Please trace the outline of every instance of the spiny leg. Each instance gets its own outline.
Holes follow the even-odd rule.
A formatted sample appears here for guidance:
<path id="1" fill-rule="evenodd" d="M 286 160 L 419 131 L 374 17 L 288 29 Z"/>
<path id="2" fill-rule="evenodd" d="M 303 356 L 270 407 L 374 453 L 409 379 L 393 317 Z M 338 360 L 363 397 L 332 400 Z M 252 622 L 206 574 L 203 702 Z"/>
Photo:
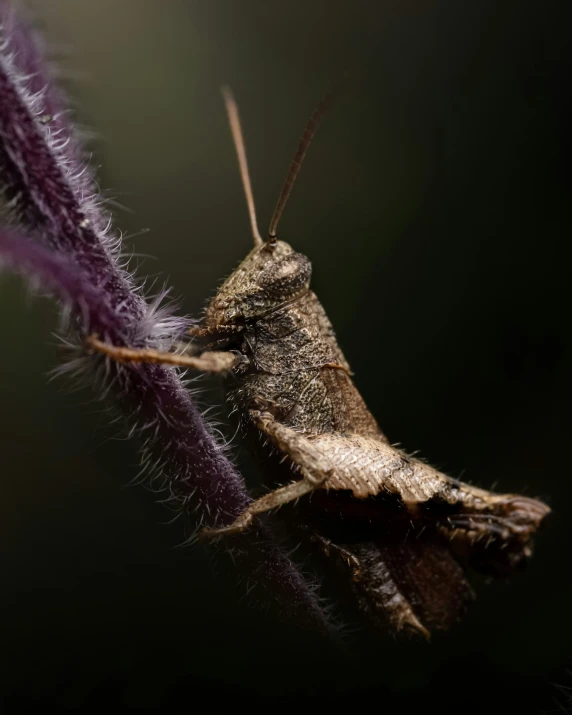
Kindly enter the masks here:
<path id="1" fill-rule="evenodd" d="M 203 529 L 202 535 L 208 538 L 239 533 L 250 525 L 255 515 L 271 510 L 295 500 L 319 487 L 326 481 L 333 471 L 333 466 L 326 455 L 315 448 L 311 441 L 291 428 L 286 427 L 278 422 L 268 413 L 251 410 L 250 415 L 260 429 L 269 436 L 273 443 L 297 465 L 302 476 L 301 480 L 293 482 L 283 487 L 276 489 L 251 503 L 247 509 L 229 526 L 212 529 Z"/>
<path id="2" fill-rule="evenodd" d="M 421 634 L 425 639 L 430 640 L 430 632 L 421 622 L 416 615 L 411 604 L 394 578 L 383 556 L 374 544 L 364 543 L 355 546 L 356 555 L 362 564 L 364 572 L 362 577 L 356 584 L 356 588 L 361 597 L 363 605 L 368 610 L 380 611 L 389 621 L 397 631 L 407 630 Z"/>
<path id="3" fill-rule="evenodd" d="M 198 356 L 192 356 L 148 348 L 136 349 L 111 345 L 98 339 L 94 334 L 85 339 L 87 346 L 121 363 L 143 363 L 164 364 L 185 367 L 212 373 L 227 373 L 238 364 L 239 358 L 236 354 L 229 352 L 205 352 Z"/>
<path id="4" fill-rule="evenodd" d="M 374 564 L 369 563 L 367 558 L 360 558 L 360 548 L 368 550 L 375 549 L 375 545 L 366 544 L 352 549 L 335 543 L 315 531 L 310 538 L 318 544 L 323 553 L 328 557 L 333 556 L 351 571 L 354 587 L 358 592 L 366 610 L 372 607 L 383 612 L 386 617 L 397 631 L 408 630 L 415 632 L 430 640 L 430 633 L 417 617 L 411 604 L 401 591 L 391 574 L 381 555 L 378 551 L 374 552 Z"/>

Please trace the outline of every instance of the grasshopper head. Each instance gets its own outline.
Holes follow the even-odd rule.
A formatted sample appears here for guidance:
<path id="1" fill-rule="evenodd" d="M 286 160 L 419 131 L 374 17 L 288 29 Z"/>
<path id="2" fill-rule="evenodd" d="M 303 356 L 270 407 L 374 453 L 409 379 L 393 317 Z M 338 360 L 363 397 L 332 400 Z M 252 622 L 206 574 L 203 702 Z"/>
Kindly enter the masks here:
<path id="1" fill-rule="evenodd" d="M 309 289 L 311 274 L 311 264 L 308 258 L 294 251 L 290 245 L 282 241 L 270 240 L 262 245 L 254 248 L 223 284 L 207 309 L 205 317 L 205 326 L 240 325 L 259 318 L 302 295 Z"/>

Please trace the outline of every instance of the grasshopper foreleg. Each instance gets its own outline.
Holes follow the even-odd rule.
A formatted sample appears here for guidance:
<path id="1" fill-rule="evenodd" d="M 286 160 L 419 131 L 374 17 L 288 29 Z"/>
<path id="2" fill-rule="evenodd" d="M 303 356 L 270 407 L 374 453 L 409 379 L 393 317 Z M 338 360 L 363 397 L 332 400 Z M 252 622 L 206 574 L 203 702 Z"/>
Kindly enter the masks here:
<path id="1" fill-rule="evenodd" d="M 94 334 L 86 338 L 86 345 L 90 348 L 97 351 L 118 362 L 125 363 L 146 363 L 161 364 L 184 367 L 212 373 L 226 373 L 236 366 L 239 360 L 238 356 L 234 353 L 226 351 L 216 352 L 204 352 L 198 356 L 180 353 L 156 350 L 149 348 L 137 349 L 112 345 L 98 339 Z"/>

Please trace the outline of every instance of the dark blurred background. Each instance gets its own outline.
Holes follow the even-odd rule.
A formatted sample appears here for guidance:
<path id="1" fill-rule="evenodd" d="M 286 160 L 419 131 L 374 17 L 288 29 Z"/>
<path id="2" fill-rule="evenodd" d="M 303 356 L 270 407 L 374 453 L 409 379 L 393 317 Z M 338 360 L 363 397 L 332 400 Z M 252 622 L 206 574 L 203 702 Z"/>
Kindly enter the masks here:
<path id="1" fill-rule="evenodd" d="M 56 344 L 57 311 L 49 301 L 30 298 L 19 279 L 0 278 L 1 456 L 0 538 L 2 545 L 2 689 L 6 706 L 107 707 L 217 712 L 231 706 L 362 707 L 382 712 L 551 711 L 567 701 L 559 686 L 572 688 L 571 480 L 567 450 L 571 423 L 567 392 L 570 364 L 567 244 L 570 232 L 570 124 L 566 110 L 570 81 L 570 2 L 493 1 L 189 0 L 36 0 L 37 19 L 54 49 L 79 122 L 98 134 L 90 145 L 102 188 L 129 210 L 113 207 L 117 226 L 125 232 L 125 251 L 138 253 L 139 275 L 172 285 L 184 312 L 198 315 L 210 295 L 250 248 L 249 226 L 219 86 L 230 83 L 239 101 L 261 226 L 266 225 L 303 126 L 320 97 L 349 68 L 351 77 L 313 144 L 282 222 L 280 235 L 313 260 L 315 287 L 335 327 L 363 395 L 388 435 L 449 473 L 484 486 L 545 498 L 554 510 L 527 571 L 508 581 L 479 586 L 479 598 L 460 627 L 430 644 L 402 644 L 362 632 L 353 636 L 352 654 L 343 656 L 319 637 L 299 632 L 271 608 L 267 614 L 249 605 L 232 567 L 214 569 L 208 548 L 178 549 L 185 532 L 143 487 L 128 487 L 138 470 L 136 444 L 124 440 L 88 390 L 74 392 L 65 379 L 47 380 L 60 358 Z"/>

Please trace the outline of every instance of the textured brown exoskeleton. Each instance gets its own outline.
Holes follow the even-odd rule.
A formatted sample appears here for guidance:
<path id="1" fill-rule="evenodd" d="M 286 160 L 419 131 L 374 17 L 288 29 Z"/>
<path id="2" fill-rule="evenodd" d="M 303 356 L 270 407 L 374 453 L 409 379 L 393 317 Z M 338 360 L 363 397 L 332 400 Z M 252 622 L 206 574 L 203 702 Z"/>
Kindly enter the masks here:
<path id="1" fill-rule="evenodd" d="M 395 630 L 409 629 L 428 636 L 430 628 L 447 629 L 458 617 L 473 594 L 463 568 L 468 565 L 490 574 L 505 574 L 531 556 L 531 540 L 550 508 L 536 499 L 481 490 L 451 478 L 390 444 L 352 382 L 350 369 L 322 305 L 310 289 L 311 267 L 309 259 L 275 237 L 277 224 L 306 151 L 330 97 L 323 99 L 307 126 L 271 222 L 268 241 L 263 241 L 258 232 L 236 104 L 227 92 L 226 100 L 249 209 L 256 246 L 223 284 L 207 308 L 202 327 L 191 330 L 196 339 L 179 354 L 112 346 L 91 337 L 88 345 L 117 360 L 168 363 L 223 374 L 227 398 L 239 418 L 243 436 L 260 449 L 267 478 L 273 486 L 284 484 L 257 500 L 231 525 L 208 532 L 213 536 L 237 533 L 247 528 L 256 515 L 297 500 L 294 518 L 323 553 L 333 557 L 348 575 L 357 601 L 375 622 L 388 620 Z"/>

